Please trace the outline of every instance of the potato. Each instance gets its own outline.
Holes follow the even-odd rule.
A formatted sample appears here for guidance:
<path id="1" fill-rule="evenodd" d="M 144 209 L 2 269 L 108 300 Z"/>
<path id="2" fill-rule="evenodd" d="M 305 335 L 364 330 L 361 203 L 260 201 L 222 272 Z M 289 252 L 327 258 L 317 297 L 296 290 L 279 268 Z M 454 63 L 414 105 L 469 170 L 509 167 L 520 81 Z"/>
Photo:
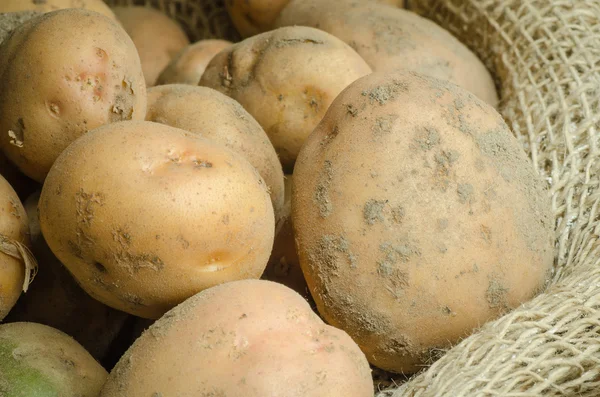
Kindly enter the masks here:
<path id="1" fill-rule="evenodd" d="M 493 79 L 481 61 L 465 46 L 449 33 L 435 23 L 406 10 L 381 4 L 351 0 L 340 0 L 333 2 L 318 0 L 292 0 L 282 12 L 275 25 L 277 27 L 299 25 L 317 27 L 341 39 L 350 45 L 364 58 L 374 71 L 385 72 L 392 72 L 404 69 L 414 71 L 452 82 L 470 91 L 493 106 L 497 104 L 498 99 Z"/>
<path id="2" fill-rule="evenodd" d="M 156 83 L 157 85 L 176 84 L 186 84 L 197 85 L 208 64 L 213 57 L 222 50 L 232 45 L 233 43 L 225 40 L 210 39 L 206 40 L 202 40 L 186 47 L 175 56 L 159 76 Z"/>
<path id="3" fill-rule="evenodd" d="M 125 29 L 132 39 L 140 55 L 143 72 L 147 86 L 154 86 L 158 77 L 162 71 L 180 51 L 190 44 L 186 34 L 178 24 L 163 13 L 154 9 L 141 6 L 133 6 L 129 7 L 114 7 L 113 10 Z"/>
<path id="4" fill-rule="evenodd" d="M 45 13 L 62 9 L 77 8 L 93 11 L 114 19 L 115 16 L 108 6 L 101 0 L 3 0 L 0 4 L 0 13 L 7 13 L 25 11 L 30 11 L 43 12 Z"/>
<path id="5" fill-rule="evenodd" d="M 340 40 L 322 31 L 305 27 L 287 27 L 255 36 L 238 43 L 223 51 L 213 58 L 201 79 L 200 84 L 222 92 L 239 102 L 256 119 L 266 132 L 278 153 L 285 172 L 291 172 L 298 153 L 305 140 L 322 118 L 333 99 L 347 86 L 358 78 L 370 73 L 371 69 L 360 56 Z"/>
<path id="6" fill-rule="evenodd" d="M 225 146 L 241 155 L 255 167 L 265 182 L 269 190 L 277 219 L 282 209 L 284 198 L 284 184 L 282 168 L 276 153 L 265 132 L 249 113 L 237 102 L 215 90 L 203 87 L 180 85 L 168 85 L 151 88 L 148 92 L 148 103 L 147 120 L 157 122 L 188 131 Z"/>
<path id="7" fill-rule="evenodd" d="M 0 47 L 0 129 L 0 150 L 29 177 L 41 182 L 57 157 L 71 142 L 89 130 L 114 121 L 145 118 L 146 92 L 139 59 L 133 44 L 123 29 L 113 20 L 93 12 L 79 9 L 70 9 L 44 14 L 21 25 Z"/>
<path id="8" fill-rule="evenodd" d="M 530 299 L 545 286 L 553 261 L 553 220 L 549 195 L 523 150 L 498 113 L 491 107 L 458 86 L 412 72 L 394 74 L 375 73 L 354 83 L 337 98 L 300 153 L 293 178 L 292 215 L 301 266 L 319 311 L 329 323 L 348 332 L 361 347 L 372 364 L 389 371 L 408 373 L 417 371 L 436 352 L 458 342 L 475 328 Z M 357 110 L 349 114 L 348 106 Z"/>
<path id="9" fill-rule="evenodd" d="M 32 276 L 35 272 L 37 267 L 35 260 L 29 250 L 30 243 L 28 221 L 24 208 L 16 193 L 5 179 L 0 175 L 0 320 L 4 319 L 15 304 L 22 291 L 27 291 Z"/>
<path id="10" fill-rule="evenodd" d="M 36 396 L 85 397 L 97 397 L 107 377 L 106 371 L 75 341 L 67 335 L 50 327 L 33 323 L 12 323 L 0 325 L 0 391 L 0 395 L 6 397 Z"/>
<path id="11" fill-rule="evenodd" d="M 259 278 L 264 270 L 273 244 L 274 222 L 273 208 L 264 182 L 254 167 L 238 154 L 222 146 L 185 131 L 156 123 L 130 121 L 103 126 L 78 139 L 60 156 L 50 172 L 43 188 L 39 205 L 41 230 L 51 250 L 73 275 L 85 291 L 98 300 L 114 308 L 145 318 L 158 318 L 165 312 L 197 292 L 223 282 L 247 278 Z"/>
<path id="12" fill-rule="evenodd" d="M 132 346 L 112 371 L 100 397 L 135 396 L 175 396 L 179 397 L 224 396 L 264 397 L 269 396 L 302 397 L 363 397 L 374 396 L 368 363 L 358 347 L 344 332 L 324 324 L 297 293 L 277 283 L 255 280 L 245 280 L 217 286 L 194 296 L 169 312 L 150 327 Z"/>
<path id="13" fill-rule="evenodd" d="M 279 219 L 276 224 L 275 231 L 275 238 L 272 253 L 264 273 L 262 279 L 268 280 L 280 283 L 294 290 L 307 299 L 311 298 L 300 265 L 296 249 L 291 219 L 291 187 L 292 175 L 287 175 L 285 181 L 285 202 Z"/>
<path id="14" fill-rule="evenodd" d="M 20 297 L 13 309 L 5 319 L 5 322 L 32 322 L 46 325 L 62 331 L 71 336 L 87 350 L 97 361 L 103 361 L 110 353 L 112 345 L 129 315 L 113 309 L 95 300 L 82 290 L 59 260 L 52 253 L 41 234 L 37 209 L 40 192 L 36 192 L 25 203 L 25 209 L 28 217 L 32 243 L 32 250 L 40 265 L 34 282 L 26 293 Z"/>

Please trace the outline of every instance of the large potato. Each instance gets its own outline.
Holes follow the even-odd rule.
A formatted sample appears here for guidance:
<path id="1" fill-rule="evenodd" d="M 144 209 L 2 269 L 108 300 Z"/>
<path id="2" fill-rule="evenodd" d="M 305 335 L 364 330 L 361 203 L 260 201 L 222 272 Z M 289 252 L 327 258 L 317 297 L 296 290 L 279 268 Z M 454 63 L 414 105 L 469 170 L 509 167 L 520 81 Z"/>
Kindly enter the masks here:
<path id="1" fill-rule="evenodd" d="M 175 56 L 167 67 L 162 71 L 157 80 L 156 85 L 175 84 L 186 84 L 197 85 L 208 64 L 216 54 L 233 44 L 233 43 L 225 40 L 211 39 L 202 40 L 186 47 Z"/>
<path id="2" fill-rule="evenodd" d="M 0 150 L 29 177 L 42 182 L 52 164 L 61 152 L 74 140 L 89 130 L 114 121 L 145 118 L 146 91 L 139 59 L 134 46 L 124 30 L 115 21 L 94 12 L 78 9 L 68 9 L 44 14 L 21 25 L 0 47 L 0 141 Z"/>
<path id="3" fill-rule="evenodd" d="M 370 73 L 371 69 L 359 55 L 339 39 L 316 29 L 304 27 L 287 27 L 249 38 L 226 49 L 213 58 L 201 79 L 200 84 L 220 91 L 236 100 L 256 119 L 266 132 L 279 155 L 285 171 L 291 172 L 298 153 L 305 140 L 322 118 L 333 99 L 347 86 L 358 78 Z"/>
<path id="4" fill-rule="evenodd" d="M 246 280 L 221 285 L 198 294 L 166 314 L 154 324 L 137 340 L 112 371 L 100 397 L 175 396 L 179 397 L 226 396 L 262 397 L 271 396 L 300 397 L 365 397 L 374 396 L 368 363 L 358 347 L 346 333 L 323 323 L 302 297 L 288 288 L 268 281 Z"/>
<path id="5" fill-rule="evenodd" d="M 301 266 L 321 314 L 332 324 L 348 332 L 361 347 L 372 364 L 387 370 L 408 373 L 416 371 L 439 349 L 444 349 L 471 333 L 473 329 L 528 300 L 543 288 L 553 262 L 553 220 L 548 193 L 519 144 L 497 112 L 476 97 L 454 85 L 415 73 L 385 74 L 375 73 L 354 83 L 338 97 L 301 152 L 294 174 L 292 203 L 293 219 Z M 350 105 L 356 113 L 347 112 Z"/>
<path id="6" fill-rule="evenodd" d="M 284 184 L 282 167 L 272 144 L 262 128 L 254 119 L 240 104 L 217 91 L 203 87 L 180 85 L 168 85 L 151 88 L 148 92 L 148 109 L 146 119 L 168 125 L 188 131 L 225 146 L 246 158 L 257 170 L 269 189 L 277 220 L 282 209 L 284 200 Z"/>
<path id="7" fill-rule="evenodd" d="M 222 146 L 188 132 L 157 123 L 132 121 L 107 125 L 89 133 L 74 142 L 58 159 L 45 182 L 39 204 L 41 230 L 50 248 L 90 295 L 109 306 L 141 317 L 156 318 L 195 293 L 220 283 L 245 278 L 259 278 L 264 270 L 273 244 L 274 222 L 273 208 L 264 182 L 254 167 L 238 154 Z"/>
<path id="8" fill-rule="evenodd" d="M 16 193 L 4 178 L 0 174 L 0 321 L 4 318 L 16 303 L 22 291 L 27 289 L 29 285 L 31 272 L 35 271 L 36 264 L 28 248 L 30 244 L 28 218 L 23 206 Z"/>
<path id="9" fill-rule="evenodd" d="M 103 0 L 2 0 L 0 3 L 0 13 L 7 13 L 25 11 L 48 12 L 70 8 L 79 8 L 97 12 L 106 16 L 114 19 L 115 17 L 113 13 Z"/>
<path id="10" fill-rule="evenodd" d="M 494 107 L 498 100 L 493 79 L 483 64 L 471 51 L 448 32 L 436 24 L 409 11 L 367 1 L 345 0 L 330 1 L 314 0 L 291 0 L 288 6 L 284 9 L 275 25 L 277 27 L 299 25 L 316 27 L 334 35 L 350 45 L 359 53 L 376 72 L 393 72 L 402 69 L 414 71 L 452 82 L 470 91 Z"/>
<path id="11" fill-rule="evenodd" d="M 0 325 L 0 396 L 7 397 L 97 397 L 107 377 L 106 371 L 91 357 L 87 351 L 69 336 L 57 330 L 43 325 L 32 323 L 13 323 Z"/>
<path id="12" fill-rule="evenodd" d="M 154 86 L 158 77 L 162 71 L 180 51 L 190 44 L 189 40 L 180 26 L 173 20 L 160 11 L 151 8 L 140 6 L 116 7 L 112 9 L 125 29 L 132 39 L 140 56 L 145 79 L 147 86 Z"/>
<path id="13" fill-rule="evenodd" d="M 39 264 L 39 270 L 36 275 L 35 282 L 31 284 L 26 294 L 22 294 L 14 307 L 5 319 L 5 322 L 33 322 L 49 326 L 66 333 L 72 337 L 79 343 L 96 359 L 101 362 L 107 358 L 114 347 L 112 345 L 129 315 L 111 308 L 90 297 L 77 283 L 48 247 L 41 233 L 38 216 L 38 210 L 39 191 L 28 199 L 24 205 L 29 221 L 29 228 L 31 232 L 32 250 Z"/>

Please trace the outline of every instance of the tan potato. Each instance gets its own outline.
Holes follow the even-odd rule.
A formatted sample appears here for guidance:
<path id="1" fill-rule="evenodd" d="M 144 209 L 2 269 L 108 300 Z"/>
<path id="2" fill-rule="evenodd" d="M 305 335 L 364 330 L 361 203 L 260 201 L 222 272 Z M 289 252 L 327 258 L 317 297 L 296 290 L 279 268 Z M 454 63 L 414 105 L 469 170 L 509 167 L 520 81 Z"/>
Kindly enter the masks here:
<path id="1" fill-rule="evenodd" d="M 292 0 L 281 13 L 274 27 L 299 25 L 317 27 L 343 40 L 354 48 L 376 72 L 395 72 L 403 69 L 414 71 L 452 82 L 470 91 L 493 106 L 497 104 L 498 98 L 492 77 L 481 61 L 464 45 L 453 36 L 435 23 L 406 10 L 366 1 L 346 0 L 329 1 L 315 0 Z"/>
<path id="2" fill-rule="evenodd" d="M 319 311 L 329 323 L 348 332 L 361 347 L 372 364 L 389 371 L 411 373 L 420 369 L 435 352 L 447 348 L 472 332 L 475 328 L 530 299 L 544 287 L 553 263 L 553 219 L 548 192 L 523 150 L 498 113 L 491 107 L 458 86 L 411 72 L 390 75 L 375 73 L 354 83 L 337 98 L 302 150 L 294 173 L 292 211 L 300 263 Z M 357 111 L 353 114 L 346 112 L 349 105 Z"/>
<path id="3" fill-rule="evenodd" d="M 347 86 L 358 78 L 370 73 L 371 69 L 359 55 L 339 39 L 316 29 L 304 27 L 288 27 L 261 34 L 238 43 L 223 51 L 213 58 L 201 79 L 200 84 L 222 92 L 239 102 L 256 119 L 266 132 L 280 157 L 285 172 L 291 172 L 297 155 L 305 140 L 322 118 L 333 99 Z"/>
<path id="4" fill-rule="evenodd" d="M 0 3 L 0 13 L 7 13 L 25 11 L 33 11 L 45 13 L 62 9 L 73 8 L 78 8 L 96 12 L 111 18 L 115 19 L 115 15 L 103 0 L 2 0 Z"/>
<path id="5" fill-rule="evenodd" d="M 282 168 L 276 153 L 265 132 L 249 113 L 237 102 L 215 90 L 203 87 L 180 85 L 169 85 L 151 88 L 148 92 L 148 103 L 147 120 L 157 122 L 188 131 L 225 146 L 241 155 L 256 168 L 268 187 L 277 219 L 283 206 L 284 198 L 284 184 Z"/>
<path id="6" fill-rule="evenodd" d="M 240 34 L 245 38 L 253 36 L 267 31 L 272 29 L 274 23 L 282 9 L 286 6 L 289 0 L 227 0 L 225 3 L 229 14 L 234 25 Z"/>
<path id="7" fill-rule="evenodd" d="M 8 182 L 0 174 L 0 321 L 5 318 L 8 313 L 14 306 L 22 291 L 27 289 L 29 282 L 29 273 L 32 269 L 33 264 L 28 249 L 30 245 L 28 219 L 22 204 L 17 195 Z"/>
<path id="8" fill-rule="evenodd" d="M 158 77 L 156 85 L 177 84 L 184 84 L 197 85 L 209 62 L 216 54 L 233 44 L 232 42 L 224 40 L 209 39 L 197 42 L 186 47 L 176 55 Z"/>
<path id="9" fill-rule="evenodd" d="M 112 307 L 141 317 L 156 318 L 195 293 L 220 283 L 244 278 L 259 278 L 264 270 L 273 244 L 274 222 L 273 208 L 264 182 L 254 167 L 238 154 L 222 146 L 185 131 L 153 122 L 123 122 L 104 126 L 81 137 L 64 151 L 52 168 L 44 185 L 39 206 L 41 230 L 49 246 L 57 257 L 70 271 L 84 290 L 98 300 Z"/>
<path id="10" fill-rule="evenodd" d="M 179 397 L 222 396 L 264 397 L 269 396 L 302 397 L 373 397 L 373 388 L 368 363 L 358 347 L 346 333 L 325 324 L 310 308 L 304 299 L 292 290 L 276 283 L 256 280 L 245 280 L 217 286 L 192 297 L 157 321 L 132 346 L 113 370 L 100 396 L 105 397 L 130 396 L 175 396 Z"/>
<path id="11" fill-rule="evenodd" d="M 61 152 L 74 140 L 89 130 L 114 121 L 145 118 L 146 92 L 139 59 L 133 44 L 123 29 L 113 20 L 93 12 L 77 9 L 70 9 L 44 14 L 21 25 L 0 47 L 0 138 L 0 150 L 29 177 L 42 182 L 52 164 Z"/>
<path id="12" fill-rule="evenodd" d="M 24 204 L 28 216 L 32 245 L 32 250 L 39 264 L 39 270 L 35 279 L 26 293 L 20 297 L 13 309 L 5 319 L 5 322 L 32 322 L 46 325 L 66 333 L 71 336 L 86 349 L 96 359 L 103 362 L 111 352 L 112 345 L 129 315 L 113 309 L 97 301 L 91 297 L 80 287 L 62 264 L 50 250 L 41 234 L 37 209 L 40 192 L 36 192 Z"/>
<path id="13" fill-rule="evenodd" d="M 0 387 L 0 395 L 7 397 L 35 396 L 86 397 L 97 397 L 108 375 L 102 366 L 95 361 L 85 349 L 69 336 L 57 330 L 43 325 L 32 323 L 12 323 L 0 325 Z"/>
<path id="14" fill-rule="evenodd" d="M 113 10 L 119 20 L 132 39 L 140 56 L 145 80 L 148 87 L 154 86 L 158 77 L 162 71 L 180 51 L 190 44 L 189 40 L 180 25 L 161 12 L 152 8 L 140 6 L 132 6 L 128 7 L 114 7 Z"/>

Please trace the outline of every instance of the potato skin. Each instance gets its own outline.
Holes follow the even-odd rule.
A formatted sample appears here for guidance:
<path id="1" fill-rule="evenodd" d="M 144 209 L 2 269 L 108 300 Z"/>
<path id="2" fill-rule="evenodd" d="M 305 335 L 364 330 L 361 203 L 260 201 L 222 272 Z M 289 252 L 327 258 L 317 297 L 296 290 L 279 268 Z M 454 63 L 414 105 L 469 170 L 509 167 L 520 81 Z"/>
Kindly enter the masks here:
<path id="1" fill-rule="evenodd" d="M 368 363 L 360 350 L 347 334 L 326 324 L 314 314 L 301 296 L 288 288 L 273 282 L 255 280 L 245 280 L 225 284 L 212 288 L 194 296 L 172 310 L 150 327 L 132 346 L 112 371 L 100 397 L 164 395 L 183 397 L 212 396 L 235 396 L 256 397 L 275 396 L 298 397 L 373 397 L 373 389 Z"/>
<path id="2" fill-rule="evenodd" d="M 293 221 L 301 266 L 319 311 L 329 323 L 348 332 L 361 347 L 372 364 L 389 371 L 409 373 L 417 371 L 437 349 L 445 349 L 471 333 L 473 329 L 528 300 L 544 287 L 553 263 L 553 219 L 548 193 L 519 144 L 497 112 L 476 97 L 452 84 L 414 73 L 388 74 L 375 73 L 355 82 L 337 98 L 302 150 L 294 173 L 292 201 Z M 357 110 L 355 114 L 348 114 L 347 105 Z"/>
<path id="3" fill-rule="evenodd" d="M 235 99 L 255 118 L 267 133 L 280 158 L 285 172 L 291 172 L 298 153 L 304 141 L 321 119 L 332 101 L 343 89 L 358 78 L 370 73 L 371 69 L 359 55 L 339 39 L 317 29 L 305 27 L 287 27 L 255 36 L 234 45 L 216 55 L 210 63 L 200 81 L 200 85 L 215 89 Z"/>
<path id="4" fill-rule="evenodd" d="M 269 190 L 275 213 L 276 219 L 279 219 L 284 200 L 284 181 L 282 168 L 274 148 L 265 132 L 252 116 L 236 101 L 215 90 L 204 87 L 181 85 L 168 85 L 151 88 L 148 92 L 148 108 L 146 120 L 156 122 L 185 130 L 225 146 L 241 155 L 255 167 L 265 182 Z"/>
<path id="5" fill-rule="evenodd" d="M 84 9 L 96 12 L 108 17 L 115 19 L 115 15 L 103 0 L 46 0 L 42 1 L 36 0 L 3 0 L 0 4 L 0 13 L 4 13 L 25 11 L 50 12 L 62 9 L 75 8 Z"/>
<path id="6" fill-rule="evenodd" d="M 70 9 L 44 14 L 21 25 L 0 47 L 0 115 L 0 131 L 10 131 L 0 135 L 0 149 L 24 173 L 35 180 L 42 182 L 52 164 L 61 152 L 75 139 L 91 129 L 115 121 L 144 118 L 146 107 L 146 91 L 138 55 L 130 39 L 117 22 L 99 14 L 82 9 Z"/>
<path id="7" fill-rule="evenodd" d="M 393 72 L 401 70 L 411 70 L 454 83 L 466 89 L 493 106 L 497 106 L 498 98 L 493 79 L 481 61 L 464 45 L 448 32 L 433 22 L 407 10 L 367 1 L 343 0 L 332 2 L 317 0 L 292 0 L 281 13 L 274 27 L 299 25 L 317 27 L 339 38 L 354 48 L 376 72 Z"/>
<path id="8" fill-rule="evenodd" d="M 23 261 L 14 257 L 15 242 L 22 244 L 30 247 L 29 230 L 27 216 L 23 206 L 16 193 L 5 179 L 0 174 L 0 321 L 5 318 L 8 313 L 16 303 L 23 289 L 25 273 L 25 266 Z"/>
<path id="9" fill-rule="evenodd" d="M 161 73 L 157 80 L 156 85 L 177 84 L 184 84 L 197 85 L 209 62 L 217 54 L 234 43 L 225 40 L 211 39 L 202 40 L 186 47 L 178 53 Z"/>
<path id="10" fill-rule="evenodd" d="M 154 86 L 158 77 L 162 71 L 180 51 L 190 44 L 189 40 L 181 27 L 173 20 L 160 11 L 151 8 L 140 6 L 133 6 L 129 7 L 114 7 L 113 10 L 119 20 L 132 39 L 140 56 L 143 71 L 147 87 Z"/>
<path id="11" fill-rule="evenodd" d="M 95 361 L 85 349 L 69 336 L 50 327 L 33 323 L 12 323 L 0 325 L 0 377 L 3 381 L 0 385 L 0 395 L 7 397 L 36 396 L 86 397 L 97 397 L 108 375 L 102 366 Z"/>
<path id="12" fill-rule="evenodd" d="M 61 154 L 48 176 L 42 192 L 39 206 L 41 230 L 50 248 L 91 296 L 112 307 L 144 318 L 158 318 L 165 312 L 197 292 L 223 282 L 247 278 L 259 278 L 264 270 L 273 244 L 274 224 L 273 208 L 264 182 L 253 166 L 235 152 L 188 132 L 157 123 L 132 121 L 112 124 L 97 129 L 80 138 Z"/>
<path id="13" fill-rule="evenodd" d="M 288 4 L 289 0 L 226 0 L 225 4 L 228 12 L 234 25 L 242 37 L 246 38 L 271 30 L 276 19 L 283 8 Z"/>

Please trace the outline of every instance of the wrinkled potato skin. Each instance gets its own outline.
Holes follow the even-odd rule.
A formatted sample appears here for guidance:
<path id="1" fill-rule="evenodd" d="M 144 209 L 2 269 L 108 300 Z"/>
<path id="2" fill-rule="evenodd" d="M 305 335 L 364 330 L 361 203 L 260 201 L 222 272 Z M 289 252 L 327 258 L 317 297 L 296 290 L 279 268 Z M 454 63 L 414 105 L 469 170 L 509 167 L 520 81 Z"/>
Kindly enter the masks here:
<path id="1" fill-rule="evenodd" d="M 212 39 L 203 40 L 188 46 L 181 51 L 178 55 L 174 57 L 170 63 L 162 72 L 158 78 L 156 85 L 177 84 L 184 84 L 197 85 L 209 62 L 216 54 L 233 44 L 232 42 L 224 40 Z"/>
<path id="2" fill-rule="evenodd" d="M 13 309 L 5 319 L 5 322 L 32 322 L 49 326 L 66 333 L 71 336 L 79 343 L 98 361 L 103 361 L 112 348 L 111 344 L 117 336 L 128 315 L 104 305 L 91 297 L 78 285 L 65 267 L 54 255 L 47 245 L 41 233 L 37 208 L 40 192 L 36 192 L 24 204 L 28 216 L 32 245 L 32 251 L 38 262 L 39 266 L 35 279 L 26 293 L 21 295 Z"/>
<path id="3" fill-rule="evenodd" d="M 144 118 L 146 107 L 146 91 L 138 55 L 132 42 L 117 22 L 94 12 L 78 9 L 70 9 L 44 14 L 21 25 L 0 47 L 0 115 L 0 131 L 13 131 L 14 138 L 6 133 L 0 134 L 0 149 L 25 174 L 35 180 L 43 181 L 52 164 L 61 152 L 74 140 L 91 129 L 115 121 Z"/>
<path id="4" fill-rule="evenodd" d="M 52 328 L 40 324 L 21 322 L 0 325 L 0 376 L 3 380 L 0 390 L 0 395 L 8 397 L 33 396 L 90 397 L 97 397 L 108 375 L 105 369 L 93 359 L 87 351 L 68 335 Z"/>
<path id="5" fill-rule="evenodd" d="M 324 32 L 309 27 L 287 27 L 255 36 L 234 45 L 216 55 L 210 63 L 201 79 L 200 84 L 222 92 L 239 102 L 259 123 L 267 133 L 280 158 L 285 172 L 291 172 L 298 153 L 305 140 L 322 118 L 333 99 L 346 87 L 358 78 L 370 73 L 371 69 L 359 55 L 340 40 Z"/>
<path id="6" fill-rule="evenodd" d="M 326 1 L 318 0 L 292 0 L 281 13 L 274 27 L 299 25 L 317 27 L 339 38 L 353 47 L 376 72 L 395 72 L 403 69 L 414 71 L 454 83 L 466 89 L 493 106 L 497 106 L 498 98 L 493 79 L 483 64 L 471 51 L 448 32 L 434 23 L 412 12 L 398 8 L 370 2 L 351 0 Z"/>
<path id="7" fill-rule="evenodd" d="M 151 88 L 148 92 L 148 110 L 146 120 L 168 125 L 188 131 L 225 146 L 243 156 L 256 168 L 268 187 L 277 220 L 282 209 L 284 200 L 284 181 L 282 168 L 274 148 L 265 132 L 254 119 L 240 104 L 217 91 L 204 87 L 181 85 L 168 85 Z"/>
<path id="8" fill-rule="evenodd" d="M 46 0 L 42 1 L 36 0 L 3 0 L 0 3 L 0 13 L 4 13 L 25 11 L 50 12 L 62 9 L 73 8 L 78 8 L 96 12 L 111 18 L 115 19 L 115 15 L 103 0 Z"/>
<path id="9" fill-rule="evenodd" d="M 105 397 L 158 395 L 184 397 L 211 396 L 235 396 L 254 397 L 275 396 L 298 397 L 373 397 L 373 389 L 369 366 L 363 354 L 347 334 L 322 322 L 300 295 L 282 285 L 266 281 L 246 280 L 217 286 L 194 296 L 168 313 L 151 326 L 132 346 L 113 370 L 100 396 Z"/>
<path id="10" fill-rule="evenodd" d="M 553 261 L 553 219 L 548 192 L 521 147 L 497 112 L 473 95 L 449 83 L 409 72 L 390 75 L 375 73 L 354 83 L 338 97 L 301 152 L 294 172 L 292 210 L 300 263 L 319 311 L 329 323 L 348 332 L 361 347 L 372 364 L 388 371 L 410 373 L 419 370 L 437 349 L 445 349 L 471 333 L 473 329 L 530 299 L 545 286 Z M 353 115 L 346 111 L 350 105 L 358 111 Z"/>
<path id="11" fill-rule="evenodd" d="M 190 44 L 189 40 L 181 27 L 173 20 L 158 10 L 141 6 L 133 7 L 116 7 L 112 9 L 125 29 L 132 39 L 139 53 L 147 87 L 154 86 L 158 77 L 163 70 L 180 51 Z"/>
<path id="12" fill-rule="evenodd" d="M 144 318 L 158 318 L 168 310 L 199 291 L 224 282 L 247 278 L 259 278 L 264 270 L 273 244 L 274 222 L 273 208 L 264 182 L 253 166 L 235 152 L 188 132 L 157 123 L 145 122 L 123 122 L 104 126 L 87 134 L 72 144 L 59 158 L 49 174 L 43 189 L 39 206 L 41 230 L 50 248 L 91 296 L 112 307 Z"/>
<path id="13" fill-rule="evenodd" d="M 16 193 L 4 178 L 0 175 L 0 321 L 5 318 L 9 311 L 12 309 L 20 295 L 23 288 L 25 273 L 25 266 L 22 260 L 17 259 L 3 252 L 2 245 L 9 241 L 16 241 L 30 247 L 28 220 L 23 206 Z"/>

